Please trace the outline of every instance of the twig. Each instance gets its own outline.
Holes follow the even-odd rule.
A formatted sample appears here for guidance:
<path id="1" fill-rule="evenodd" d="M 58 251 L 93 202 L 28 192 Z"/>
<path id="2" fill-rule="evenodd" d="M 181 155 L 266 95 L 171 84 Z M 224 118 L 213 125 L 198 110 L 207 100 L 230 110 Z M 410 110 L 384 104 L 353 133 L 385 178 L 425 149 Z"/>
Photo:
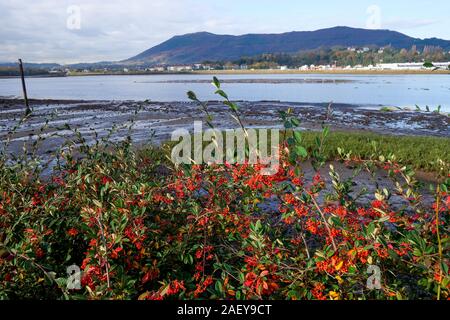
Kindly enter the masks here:
<path id="1" fill-rule="evenodd" d="M 107 287 L 110 288 L 110 284 L 109 269 L 109 264 L 107 256 L 107 247 L 106 240 L 103 229 L 102 224 L 100 217 L 97 219 L 99 226 L 101 234 L 103 245 L 105 249 L 105 260 L 106 260 L 105 264 L 105 268 L 107 280 Z"/>
<path id="2" fill-rule="evenodd" d="M 318 204 L 314 198 L 314 197 L 312 194 L 308 193 L 310 196 L 314 205 L 317 209 L 321 216 L 323 220 L 327 231 L 331 240 L 332 244 L 334 250 L 337 251 L 337 247 L 331 232 L 331 230 L 323 212 Z"/>
<path id="3" fill-rule="evenodd" d="M 306 252 L 308 259 L 312 258 L 311 257 L 309 252 L 308 245 L 304 236 L 302 232 L 301 235 L 301 237 L 304 243 Z"/>
<path id="4" fill-rule="evenodd" d="M 439 260 L 439 264 L 440 274 L 438 288 L 437 296 L 437 300 L 440 300 L 441 293 L 441 289 L 443 273 L 442 266 L 443 252 L 441 238 L 439 228 L 439 219 L 440 191 L 440 186 L 438 183 L 437 189 L 436 210 L 436 231 L 438 244 Z"/>

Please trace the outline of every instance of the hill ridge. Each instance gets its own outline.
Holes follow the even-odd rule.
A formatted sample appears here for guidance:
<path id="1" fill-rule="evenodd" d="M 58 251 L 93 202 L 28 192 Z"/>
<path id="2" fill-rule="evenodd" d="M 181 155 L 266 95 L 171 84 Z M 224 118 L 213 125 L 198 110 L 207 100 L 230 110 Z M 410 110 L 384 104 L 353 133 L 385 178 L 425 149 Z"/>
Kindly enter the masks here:
<path id="1" fill-rule="evenodd" d="M 446 50 L 450 50 L 450 41 L 434 37 L 425 39 L 411 37 L 396 31 L 384 29 L 373 30 L 343 26 L 328 28 L 311 31 L 294 31 L 282 33 L 251 33 L 240 35 L 215 34 L 210 32 L 204 31 L 175 36 L 139 54 L 124 61 L 129 62 L 142 62 L 158 64 L 171 64 L 198 63 L 208 60 L 213 61 L 238 59 L 244 56 L 252 56 L 267 53 L 294 53 L 302 51 L 324 48 L 356 46 L 360 47 L 367 46 L 385 47 L 390 46 L 397 48 L 409 48 L 415 45 L 420 49 L 426 46 L 440 46 Z"/>

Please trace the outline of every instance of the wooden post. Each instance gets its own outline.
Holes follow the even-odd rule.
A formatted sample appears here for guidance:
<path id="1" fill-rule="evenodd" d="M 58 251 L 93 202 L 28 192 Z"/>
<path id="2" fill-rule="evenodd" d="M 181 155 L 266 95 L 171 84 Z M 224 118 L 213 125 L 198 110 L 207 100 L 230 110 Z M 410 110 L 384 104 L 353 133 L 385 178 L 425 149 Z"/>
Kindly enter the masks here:
<path id="1" fill-rule="evenodd" d="M 23 92 L 26 108 L 26 115 L 28 116 L 32 112 L 30 107 L 27 95 L 24 72 L 22 60 L 20 58 L 19 60 L 19 64 L 21 76 L 22 86 Z"/>

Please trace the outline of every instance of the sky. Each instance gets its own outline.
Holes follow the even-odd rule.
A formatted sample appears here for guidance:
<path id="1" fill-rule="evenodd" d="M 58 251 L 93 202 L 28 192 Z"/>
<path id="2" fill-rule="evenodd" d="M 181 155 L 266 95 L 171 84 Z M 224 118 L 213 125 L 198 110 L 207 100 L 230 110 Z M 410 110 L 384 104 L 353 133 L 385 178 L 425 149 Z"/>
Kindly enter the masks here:
<path id="1" fill-rule="evenodd" d="M 51 62 L 64 63 L 110 61 L 122 60 L 135 55 L 176 35 L 204 31 L 220 34 L 275 33 L 294 31 L 309 31 L 336 26 L 345 26 L 376 29 L 388 29 L 398 31 L 414 37 L 422 38 L 439 37 L 450 41 L 450 1 L 446 0 L 339 0 L 304 1 L 297 0 L 85 0 L 0 0 L 0 62 L 16 61 L 19 57 L 28 62 Z"/>

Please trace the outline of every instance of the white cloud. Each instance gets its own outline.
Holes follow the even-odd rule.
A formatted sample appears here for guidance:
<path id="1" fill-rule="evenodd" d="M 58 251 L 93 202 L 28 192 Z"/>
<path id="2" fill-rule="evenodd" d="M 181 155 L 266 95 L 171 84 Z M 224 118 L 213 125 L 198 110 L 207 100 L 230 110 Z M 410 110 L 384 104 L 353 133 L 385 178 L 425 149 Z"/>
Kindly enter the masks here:
<path id="1" fill-rule="evenodd" d="M 308 4 L 308 9 L 294 1 L 277 2 L 266 0 L 220 0 L 216 1 L 202 0 L 21 0 L 0 0 L 0 61 L 14 61 L 20 57 L 29 62 L 90 62 L 106 60 L 122 60 L 135 55 L 175 35 L 201 31 L 207 31 L 221 34 L 266 33 L 273 33 L 297 30 L 311 30 L 338 25 L 362 26 L 354 16 L 349 18 L 346 14 L 337 14 L 325 4 Z M 410 17 L 410 20 L 384 18 L 382 27 L 403 31 L 414 28 L 420 34 L 430 33 L 427 27 L 436 22 L 432 20 L 418 20 Z M 71 6 L 78 6 L 81 10 L 81 28 L 72 30 L 67 28 L 67 20 L 70 16 L 67 10 Z M 365 18 L 365 8 L 360 15 Z M 316 10 L 318 6 L 323 9 Z"/>
<path id="2" fill-rule="evenodd" d="M 46 61 L 69 62 L 109 60 L 119 60 L 127 58 L 163 41 L 174 35 L 203 30 L 211 31 L 232 29 L 233 23 L 222 17 L 220 12 L 215 12 L 204 1 L 188 0 L 130 0 L 126 1 L 118 0 L 74 0 L 70 1 L 64 0 L 24 1 L 0 0 L 0 12 L 2 27 L 0 31 L 0 61 L 11 61 L 21 57 L 28 61 Z M 79 6 L 81 10 L 81 28 L 77 30 L 71 30 L 67 28 L 67 20 L 70 16 L 66 9 L 72 5 Z"/>

